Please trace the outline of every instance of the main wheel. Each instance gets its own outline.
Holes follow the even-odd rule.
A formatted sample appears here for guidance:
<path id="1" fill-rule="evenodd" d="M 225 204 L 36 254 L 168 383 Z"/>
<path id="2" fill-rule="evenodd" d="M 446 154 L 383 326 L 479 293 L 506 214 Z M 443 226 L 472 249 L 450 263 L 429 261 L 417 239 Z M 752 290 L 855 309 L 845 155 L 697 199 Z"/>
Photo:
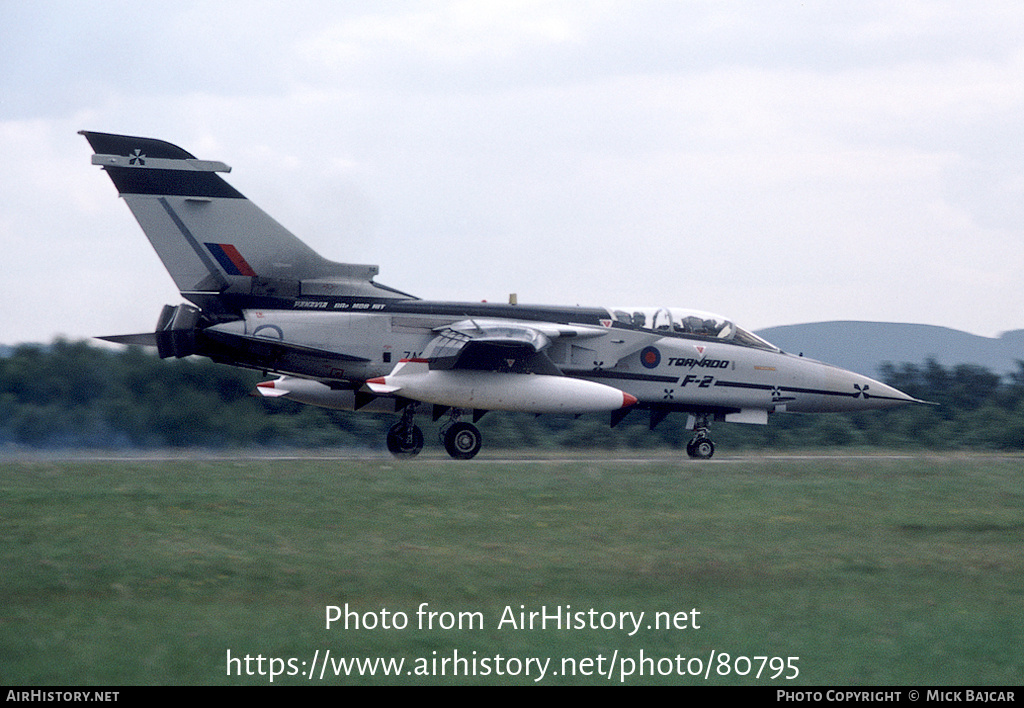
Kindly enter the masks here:
<path id="1" fill-rule="evenodd" d="M 420 452 L 424 444 L 423 434 L 419 427 L 415 425 L 406 426 L 401 423 L 397 423 L 389 429 L 386 438 L 387 450 L 397 457 L 412 457 Z"/>
<path id="2" fill-rule="evenodd" d="M 455 422 L 444 433 L 444 445 L 449 455 L 455 459 L 470 459 L 478 453 L 481 447 L 482 439 L 480 432 L 474 425 L 464 422 Z"/>
<path id="3" fill-rule="evenodd" d="M 687 452 L 690 457 L 696 459 L 710 459 L 714 453 L 714 445 L 710 438 L 703 437 L 693 439 L 687 446 Z"/>

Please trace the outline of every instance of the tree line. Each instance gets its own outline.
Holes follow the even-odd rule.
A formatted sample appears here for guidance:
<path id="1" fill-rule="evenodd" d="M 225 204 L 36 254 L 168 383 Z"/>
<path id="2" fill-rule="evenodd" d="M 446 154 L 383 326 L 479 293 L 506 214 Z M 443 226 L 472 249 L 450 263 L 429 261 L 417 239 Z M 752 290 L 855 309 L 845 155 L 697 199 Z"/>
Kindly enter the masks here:
<path id="1" fill-rule="evenodd" d="M 58 340 L 50 345 L 20 345 L 0 360 L 0 446 L 37 448 L 280 447 L 351 447 L 382 450 L 385 431 L 397 419 L 393 416 L 334 411 L 251 395 L 257 383 L 266 378 L 259 373 L 216 364 L 204 359 L 161 360 L 149 351 L 135 347 L 114 351 L 79 341 Z M 785 449 L 851 446 L 922 449 L 1024 450 L 1024 361 L 1007 377 L 968 363 L 949 368 L 930 360 L 922 363 L 883 364 L 877 378 L 915 397 L 938 404 L 850 414 L 773 415 L 768 426 L 715 424 L 712 436 L 723 449 Z M 683 449 L 692 434 L 685 430 L 686 415 L 672 414 L 651 431 L 647 412 L 637 410 L 612 429 L 606 415 L 567 417 L 490 412 L 478 423 L 489 448 L 586 449 Z M 426 435 L 432 435 L 429 415 L 419 416 Z"/>

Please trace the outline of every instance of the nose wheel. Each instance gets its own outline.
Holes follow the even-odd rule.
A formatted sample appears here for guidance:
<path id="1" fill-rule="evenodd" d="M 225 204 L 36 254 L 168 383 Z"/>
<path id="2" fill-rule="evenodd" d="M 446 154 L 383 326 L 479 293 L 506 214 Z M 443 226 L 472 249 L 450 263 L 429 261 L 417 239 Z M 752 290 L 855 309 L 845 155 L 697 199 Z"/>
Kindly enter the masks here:
<path id="1" fill-rule="evenodd" d="M 707 436 L 701 437 L 698 436 L 689 442 L 686 449 L 689 456 L 694 459 L 709 459 L 713 456 L 715 448 L 714 443 Z"/>
<path id="2" fill-rule="evenodd" d="M 711 419 L 707 414 L 697 416 L 694 420 L 694 426 L 695 436 L 687 445 L 686 450 L 690 458 L 708 460 L 713 456 L 715 448 L 714 444 L 709 436 L 709 431 Z"/>

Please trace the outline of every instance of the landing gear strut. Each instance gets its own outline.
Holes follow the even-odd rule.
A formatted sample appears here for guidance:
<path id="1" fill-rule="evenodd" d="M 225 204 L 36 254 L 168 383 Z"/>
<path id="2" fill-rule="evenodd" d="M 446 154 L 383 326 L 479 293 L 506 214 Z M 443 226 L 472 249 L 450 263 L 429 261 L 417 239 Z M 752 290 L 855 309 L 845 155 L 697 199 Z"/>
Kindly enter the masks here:
<path id="1" fill-rule="evenodd" d="M 709 459 L 713 456 L 715 447 L 709 436 L 710 418 L 707 414 L 703 414 L 696 417 L 694 425 L 695 435 L 693 439 L 688 443 L 686 449 L 689 456 L 694 459 Z"/>
<path id="2" fill-rule="evenodd" d="M 421 429 L 413 423 L 413 416 L 415 412 L 415 404 L 410 404 L 403 409 L 402 420 L 391 427 L 386 437 L 387 450 L 397 457 L 412 457 L 419 453 L 423 447 L 424 441 Z"/>

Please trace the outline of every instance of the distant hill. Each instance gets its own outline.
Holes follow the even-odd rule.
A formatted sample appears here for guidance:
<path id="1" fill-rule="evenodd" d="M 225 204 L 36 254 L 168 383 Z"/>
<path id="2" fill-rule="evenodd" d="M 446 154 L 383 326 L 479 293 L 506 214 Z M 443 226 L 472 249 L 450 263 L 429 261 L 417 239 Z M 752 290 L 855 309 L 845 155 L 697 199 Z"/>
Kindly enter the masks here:
<path id="1" fill-rule="evenodd" d="M 1009 331 L 994 339 L 948 328 L 928 325 L 853 321 L 834 321 L 775 327 L 760 330 L 756 333 L 787 352 L 799 354 L 871 376 L 878 375 L 878 365 L 886 361 L 897 364 L 906 362 L 918 364 L 930 358 L 947 367 L 963 364 L 976 364 L 1001 374 L 1018 371 L 1016 360 L 1024 360 L 1024 330 Z"/>

